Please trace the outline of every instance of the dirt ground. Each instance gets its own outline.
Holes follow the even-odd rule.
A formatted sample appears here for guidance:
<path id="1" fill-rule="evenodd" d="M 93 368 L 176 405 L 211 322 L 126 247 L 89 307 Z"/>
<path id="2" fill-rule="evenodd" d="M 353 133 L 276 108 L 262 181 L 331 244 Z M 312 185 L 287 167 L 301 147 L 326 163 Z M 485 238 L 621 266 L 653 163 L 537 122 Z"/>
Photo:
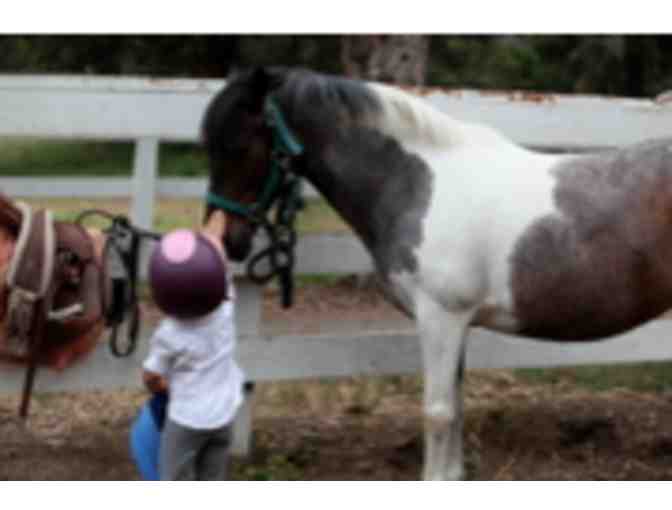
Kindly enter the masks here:
<path id="1" fill-rule="evenodd" d="M 469 371 L 465 389 L 465 444 L 468 480 L 672 480 L 672 394 L 617 390 L 595 393 L 564 383 L 537 385 L 524 382 L 509 371 Z M 341 380 L 259 384 L 255 395 L 254 452 L 251 458 L 234 462 L 234 478 L 240 480 L 414 480 L 419 478 L 422 460 L 421 380 L 417 377 L 384 377 Z M 46 395 L 36 396 L 27 425 L 16 420 L 17 397 L 0 397 L 0 480 L 138 480 L 138 475 L 128 455 L 128 429 L 145 396 L 139 391 Z M 299 291 L 296 307 L 288 312 L 280 310 L 271 294 L 264 309 L 267 321 L 289 324 L 288 330 L 308 330 L 335 318 L 357 325 L 385 317 L 403 324 L 405 320 L 366 288 L 355 293 L 350 283 L 323 290 L 316 287 Z"/>

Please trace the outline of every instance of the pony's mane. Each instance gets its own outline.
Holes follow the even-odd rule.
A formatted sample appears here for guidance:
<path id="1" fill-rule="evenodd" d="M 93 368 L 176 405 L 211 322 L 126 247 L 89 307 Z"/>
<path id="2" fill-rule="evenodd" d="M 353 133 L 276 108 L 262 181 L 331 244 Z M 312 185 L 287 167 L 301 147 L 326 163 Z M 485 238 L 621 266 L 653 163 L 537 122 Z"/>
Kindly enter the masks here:
<path id="1" fill-rule="evenodd" d="M 456 145 L 477 134 L 482 141 L 484 137 L 501 138 L 496 132 L 486 127 L 461 122 L 438 110 L 419 97 L 394 86 L 317 73 L 305 70 L 286 71 L 283 87 L 278 92 L 289 116 L 300 125 L 324 125 L 349 127 L 354 124 L 372 127 L 404 143 L 438 146 Z"/>
<path id="2" fill-rule="evenodd" d="M 383 106 L 383 114 L 379 121 L 379 128 L 383 131 L 397 139 L 424 145 L 443 146 L 451 146 L 466 142 L 471 139 L 478 139 L 480 144 L 486 140 L 495 141 L 504 141 L 503 137 L 494 130 L 486 126 L 460 121 L 437 109 L 418 96 L 394 86 L 377 83 L 370 83 L 369 87 L 377 93 Z"/>
<path id="3" fill-rule="evenodd" d="M 383 114 L 380 120 L 380 129 L 398 139 L 426 143 L 432 145 L 453 145 L 461 140 L 460 132 L 463 127 L 461 123 L 438 111 L 420 99 L 400 89 L 387 85 L 373 83 L 369 85 L 379 96 L 383 105 Z"/>
<path id="4" fill-rule="evenodd" d="M 302 69 L 284 71 L 281 88 L 274 93 L 280 100 L 283 106 L 283 111 L 298 125 L 314 127 L 327 125 L 335 128 L 340 127 L 348 128 L 354 125 L 368 125 L 372 123 L 374 118 L 380 115 L 382 105 L 377 96 L 363 82 L 343 77 L 316 73 Z"/>

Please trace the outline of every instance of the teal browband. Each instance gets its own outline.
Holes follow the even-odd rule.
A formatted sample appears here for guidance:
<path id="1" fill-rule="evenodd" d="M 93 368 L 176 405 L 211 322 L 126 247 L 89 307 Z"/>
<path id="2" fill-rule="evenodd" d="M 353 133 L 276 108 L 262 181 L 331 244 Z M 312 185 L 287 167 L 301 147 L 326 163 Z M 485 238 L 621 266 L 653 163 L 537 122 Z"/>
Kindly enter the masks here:
<path id="1" fill-rule="evenodd" d="M 279 188 L 283 181 L 283 172 L 286 168 L 283 162 L 286 156 L 292 157 L 299 156 L 305 151 L 302 144 L 287 126 L 281 111 L 273 98 L 270 96 L 266 99 L 264 112 L 266 117 L 266 124 L 273 130 L 273 145 L 269 173 L 262 190 L 256 202 L 249 204 L 245 204 L 226 199 L 210 191 L 206 194 L 206 203 L 218 207 L 228 212 L 247 217 L 254 218 L 260 213 L 265 213 L 272 205 L 278 194 Z M 298 184 L 294 188 L 298 188 Z"/>

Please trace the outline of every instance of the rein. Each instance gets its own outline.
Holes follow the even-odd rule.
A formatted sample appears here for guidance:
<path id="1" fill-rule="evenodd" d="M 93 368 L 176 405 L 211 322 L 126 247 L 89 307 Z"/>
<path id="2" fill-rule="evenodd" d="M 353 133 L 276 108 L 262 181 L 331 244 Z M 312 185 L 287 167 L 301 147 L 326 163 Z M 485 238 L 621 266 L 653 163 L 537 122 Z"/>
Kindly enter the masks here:
<path id="1" fill-rule="evenodd" d="M 305 205 L 301 196 L 302 186 L 301 178 L 292 171 L 292 160 L 304 153 L 304 146 L 287 126 L 281 111 L 273 97 L 269 96 L 266 100 L 264 110 L 265 122 L 272 132 L 273 143 L 270 156 L 270 167 L 263 188 L 256 201 L 251 204 L 245 204 L 227 199 L 211 191 L 206 194 L 206 202 L 227 212 L 241 216 L 261 226 L 267 233 L 269 240 L 269 246 L 250 258 L 247 264 L 247 274 L 249 279 L 258 284 L 265 284 L 274 277 L 278 276 L 282 289 L 282 304 L 286 308 L 293 304 L 293 269 L 295 261 L 294 250 L 297 237 L 295 226 L 296 213 Z M 268 218 L 269 211 L 277 205 L 274 221 Z M 266 268 L 261 264 L 266 260 Z"/>
<path id="2" fill-rule="evenodd" d="M 102 231 L 106 234 L 106 240 L 103 252 L 103 263 L 107 272 L 107 276 L 111 282 L 111 303 L 106 303 L 104 315 L 107 327 L 111 328 L 109 343 L 112 354 L 117 357 L 128 357 L 135 351 L 139 334 L 141 318 L 137 290 L 139 275 L 139 265 L 141 241 L 147 239 L 160 240 L 161 234 L 141 229 L 132 225 L 127 217 L 123 215 L 114 215 L 106 211 L 96 209 L 84 210 L 76 219 L 75 223 L 81 225 L 86 218 L 93 216 L 100 216 L 110 221 L 110 226 Z M 126 345 L 121 348 L 118 333 L 120 325 L 124 322 L 126 314 L 130 309 L 130 315 Z"/>

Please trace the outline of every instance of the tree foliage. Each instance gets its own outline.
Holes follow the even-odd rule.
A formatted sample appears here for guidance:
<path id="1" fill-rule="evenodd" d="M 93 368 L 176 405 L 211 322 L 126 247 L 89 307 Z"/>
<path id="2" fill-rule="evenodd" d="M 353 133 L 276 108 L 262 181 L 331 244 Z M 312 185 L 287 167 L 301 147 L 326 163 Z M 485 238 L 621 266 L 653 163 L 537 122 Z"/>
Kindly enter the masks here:
<path id="1" fill-rule="evenodd" d="M 649 97 L 672 88 L 672 59 L 665 58 L 672 53 L 672 35 L 491 35 L 473 36 L 431 35 L 429 39 L 429 57 L 426 68 L 426 84 L 454 87 L 475 87 L 485 89 L 522 89 L 563 92 L 584 92 Z M 341 58 L 342 35 L 217 35 L 16 35 L 0 37 L 0 73 L 49 73 L 164 76 L 181 77 L 225 77 L 233 68 L 257 65 L 273 65 L 302 66 L 329 73 L 344 73 Z"/>

